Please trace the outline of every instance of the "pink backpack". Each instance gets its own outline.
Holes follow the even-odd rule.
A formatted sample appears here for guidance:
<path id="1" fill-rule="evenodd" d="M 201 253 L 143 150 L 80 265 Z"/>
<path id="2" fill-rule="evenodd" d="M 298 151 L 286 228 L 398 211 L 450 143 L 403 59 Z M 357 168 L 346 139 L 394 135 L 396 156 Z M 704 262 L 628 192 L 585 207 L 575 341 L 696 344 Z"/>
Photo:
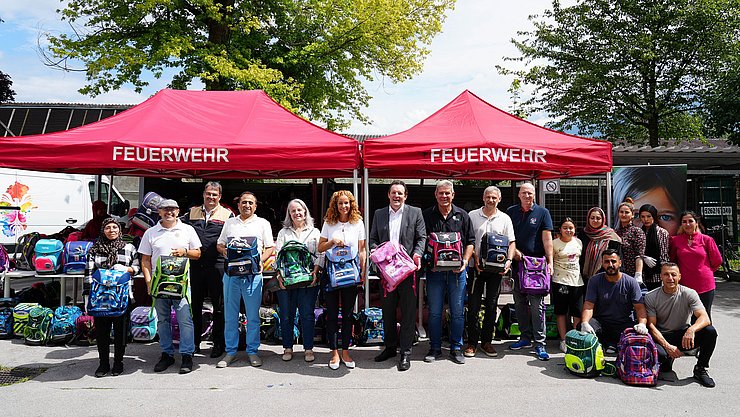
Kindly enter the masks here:
<path id="1" fill-rule="evenodd" d="M 428 238 L 427 249 L 427 254 L 431 263 L 432 271 L 452 271 L 460 269 L 462 265 L 463 247 L 460 232 L 432 232 Z"/>
<path id="2" fill-rule="evenodd" d="M 411 257 L 395 242 L 387 241 L 376 248 L 374 252 L 370 255 L 371 260 L 377 267 L 383 279 L 382 284 L 386 292 L 391 292 L 405 279 L 416 271 L 416 266 Z"/>
<path id="3" fill-rule="evenodd" d="M 628 328 L 623 331 L 620 337 L 616 362 L 616 367 L 618 376 L 625 384 L 643 386 L 655 386 L 659 370 L 659 364 L 657 347 L 651 336 L 638 334 L 633 328 Z"/>

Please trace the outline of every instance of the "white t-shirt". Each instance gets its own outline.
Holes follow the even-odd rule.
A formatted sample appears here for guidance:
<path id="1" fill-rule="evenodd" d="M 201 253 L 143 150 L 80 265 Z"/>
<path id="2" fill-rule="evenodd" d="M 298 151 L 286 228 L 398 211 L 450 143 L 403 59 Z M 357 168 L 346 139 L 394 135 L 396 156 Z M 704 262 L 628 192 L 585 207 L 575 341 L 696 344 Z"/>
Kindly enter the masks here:
<path id="1" fill-rule="evenodd" d="M 217 242 L 218 244 L 227 245 L 233 238 L 256 237 L 258 241 L 258 249 L 261 256 L 264 249 L 275 246 L 272 235 L 272 230 L 268 221 L 255 215 L 253 215 L 245 221 L 238 216 L 227 219 L 222 230 Z"/>
<path id="2" fill-rule="evenodd" d="M 484 214 L 481 207 L 469 212 L 469 216 L 475 233 L 475 253 L 480 255 L 480 246 L 481 240 L 484 234 L 490 231 L 507 237 L 510 243 L 515 241 L 515 237 L 513 225 L 511 219 L 506 213 L 501 210 L 497 210 L 496 214 L 489 218 Z"/>
<path id="3" fill-rule="evenodd" d="M 583 286 L 584 284 L 580 271 L 579 257 L 582 251 L 582 243 L 579 238 L 574 237 L 568 242 L 563 242 L 560 238 L 553 240 L 553 267 L 554 273 L 552 279 L 553 282 L 563 285 L 574 286 Z"/>
<path id="4" fill-rule="evenodd" d="M 190 225 L 183 223 L 178 218 L 175 224 L 172 228 L 166 228 L 162 226 L 160 222 L 146 231 L 143 236 L 138 251 L 141 254 L 151 256 L 152 268 L 156 265 L 161 255 L 170 255 L 173 249 L 185 248 L 189 250 L 201 248 L 202 244 L 194 228 Z"/>
<path id="5" fill-rule="evenodd" d="M 358 254 L 359 250 L 359 241 L 363 241 L 366 240 L 364 221 L 360 220 L 357 223 L 341 222 L 331 225 L 326 222 L 323 225 L 320 236 L 330 241 L 336 238 L 342 239 L 348 247 L 352 248 L 352 254 Z"/>

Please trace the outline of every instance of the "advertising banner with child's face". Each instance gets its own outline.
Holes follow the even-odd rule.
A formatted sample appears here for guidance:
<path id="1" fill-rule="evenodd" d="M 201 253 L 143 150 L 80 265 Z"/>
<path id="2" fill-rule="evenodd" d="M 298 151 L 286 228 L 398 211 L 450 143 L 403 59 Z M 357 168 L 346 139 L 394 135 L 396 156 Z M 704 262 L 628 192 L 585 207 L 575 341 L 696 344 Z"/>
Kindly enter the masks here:
<path id="1" fill-rule="evenodd" d="M 612 203 L 612 212 L 615 216 L 613 224 L 618 224 L 618 206 L 629 197 L 634 201 L 635 214 L 639 213 L 641 207 L 646 204 L 652 204 L 657 210 L 657 222 L 659 226 L 667 230 L 670 235 L 675 235 L 679 229 L 680 223 L 679 213 L 686 208 L 687 182 L 687 165 L 651 165 L 647 166 L 626 166 L 614 167 L 612 171 L 613 196 Z M 638 216 L 635 221 L 635 225 L 642 226 Z"/>

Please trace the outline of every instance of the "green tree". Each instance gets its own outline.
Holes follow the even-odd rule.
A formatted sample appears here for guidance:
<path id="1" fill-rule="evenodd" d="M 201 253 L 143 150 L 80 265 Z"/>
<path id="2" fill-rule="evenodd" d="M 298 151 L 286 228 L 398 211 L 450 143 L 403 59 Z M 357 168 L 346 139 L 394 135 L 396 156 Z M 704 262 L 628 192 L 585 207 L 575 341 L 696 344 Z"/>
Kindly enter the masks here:
<path id="1" fill-rule="evenodd" d="M 185 89 L 195 79 L 201 79 L 207 90 L 263 89 L 277 101 L 313 120 L 326 122 L 329 128 L 345 127 L 350 118 L 368 122 L 362 111 L 371 98 L 361 81 L 383 77 L 398 83 L 421 71 L 423 59 L 429 52 L 426 46 L 441 29 L 447 11 L 454 6 L 455 0 L 70 0 L 60 14 L 74 27 L 74 33 L 49 37 L 49 64 L 71 70 L 76 62 L 83 62 L 88 84 L 79 91 L 92 96 L 131 84 L 139 91 L 148 83 L 142 76 L 148 73 L 159 79 L 170 67 L 177 70 L 170 82 L 172 88 Z"/>
<path id="2" fill-rule="evenodd" d="M 601 135 L 612 140 L 657 146 L 666 141 L 702 137 L 707 128 L 705 120 L 707 102 L 718 89 L 716 85 L 722 79 L 717 75 L 736 52 L 740 27 L 740 1 L 733 0 L 581 0 L 571 7 L 562 7 L 558 0 L 554 0 L 551 9 L 545 11 L 542 16 L 531 16 L 534 30 L 518 32 L 519 39 L 511 40 L 522 55 L 504 60 L 524 62 L 524 70 L 514 70 L 498 67 L 501 74 L 514 74 L 518 82 L 534 87 L 532 96 L 521 103 L 524 113 L 544 111 L 556 120 L 552 126 L 561 129 L 577 129 L 581 134 Z M 737 87 L 736 83 L 733 91 L 736 99 Z"/>
<path id="3" fill-rule="evenodd" d="M 9 75 L 1 71 L 0 72 L 0 103 L 10 101 L 14 101 L 14 97 L 16 93 L 12 90 L 11 85 L 12 87 L 12 81 Z"/>

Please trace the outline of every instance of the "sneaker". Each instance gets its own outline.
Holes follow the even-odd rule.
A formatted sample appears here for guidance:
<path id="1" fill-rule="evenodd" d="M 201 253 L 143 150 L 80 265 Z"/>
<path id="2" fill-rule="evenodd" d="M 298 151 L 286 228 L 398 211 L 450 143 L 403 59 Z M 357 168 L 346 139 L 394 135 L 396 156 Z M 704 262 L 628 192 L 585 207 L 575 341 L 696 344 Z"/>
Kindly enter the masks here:
<path id="1" fill-rule="evenodd" d="M 161 358 L 154 368 L 154 372 L 162 372 L 175 363 L 175 361 L 174 357 L 166 353 L 162 353 Z"/>
<path id="2" fill-rule="evenodd" d="M 441 359 L 442 355 L 441 351 L 435 350 L 430 349 L 429 351 L 424 358 L 424 362 L 430 363 L 435 361 L 436 360 Z"/>
<path id="3" fill-rule="evenodd" d="M 111 370 L 111 375 L 113 376 L 117 376 L 122 374 L 123 372 L 123 363 L 121 362 L 114 362 L 114 364 Z"/>
<path id="4" fill-rule="evenodd" d="M 709 388 L 715 387 L 715 383 L 713 379 L 708 375 L 706 368 L 702 367 L 694 367 L 693 377 L 703 386 Z"/>
<path id="5" fill-rule="evenodd" d="M 490 357 L 497 357 L 497 352 L 494 347 L 491 343 L 487 343 L 481 346 L 481 348 L 484 353 L 485 354 Z"/>
<path id="6" fill-rule="evenodd" d="M 181 366 L 179 372 L 181 374 L 186 374 L 191 372 L 192 370 L 193 364 L 192 355 L 183 354 L 182 357 Z"/>
<path id="7" fill-rule="evenodd" d="M 222 360 L 217 363 L 216 367 L 219 368 L 225 368 L 227 367 L 236 361 L 236 355 L 228 354 L 222 359 Z"/>
<path id="8" fill-rule="evenodd" d="M 560 345 L 559 343 L 559 347 L 561 351 L 561 352 L 566 353 L 567 351 L 567 346 L 565 342 L 565 340 L 561 340 Z"/>
<path id="9" fill-rule="evenodd" d="M 284 349 L 284 352 L 282 356 L 282 360 L 284 361 L 288 361 L 292 360 L 293 354 L 293 353 L 292 349 Z"/>
<path id="10" fill-rule="evenodd" d="M 617 348 L 613 345 L 607 345 L 604 351 L 605 354 L 608 354 L 613 355 L 617 353 Z"/>
<path id="11" fill-rule="evenodd" d="M 512 350 L 519 350 L 533 347 L 530 341 L 524 339 L 520 339 L 520 340 L 510 345 L 509 344 L 509 349 Z"/>
<path id="12" fill-rule="evenodd" d="M 306 350 L 304 355 L 304 359 L 305 361 L 310 363 L 315 361 L 315 356 L 313 351 L 311 350 Z"/>
<path id="13" fill-rule="evenodd" d="M 550 359 L 549 355 L 546 351 L 545 347 L 544 346 L 540 346 L 538 345 L 535 349 L 535 353 L 538 360 L 544 361 L 548 361 Z"/>
<path id="14" fill-rule="evenodd" d="M 256 354 L 250 354 L 248 356 L 251 366 L 255 367 L 259 367 L 262 365 L 262 361 L 260 357 Z"/>
<path id="15" fill-rule="evenodd" d="M 449 356 L 451 361 L 458 364 L 464 364 L 465 362 L 465 357 L 461 350 L 459 349 L 451 349 L 450 352 Z"/>
<path id="16" fill-rule="evenodd" d="M 468 345 L 464 351 L 463 354 L 465 357 L 474 357 L 476 353 L 477 349 L 476 346 L 472 345 Z"/>

